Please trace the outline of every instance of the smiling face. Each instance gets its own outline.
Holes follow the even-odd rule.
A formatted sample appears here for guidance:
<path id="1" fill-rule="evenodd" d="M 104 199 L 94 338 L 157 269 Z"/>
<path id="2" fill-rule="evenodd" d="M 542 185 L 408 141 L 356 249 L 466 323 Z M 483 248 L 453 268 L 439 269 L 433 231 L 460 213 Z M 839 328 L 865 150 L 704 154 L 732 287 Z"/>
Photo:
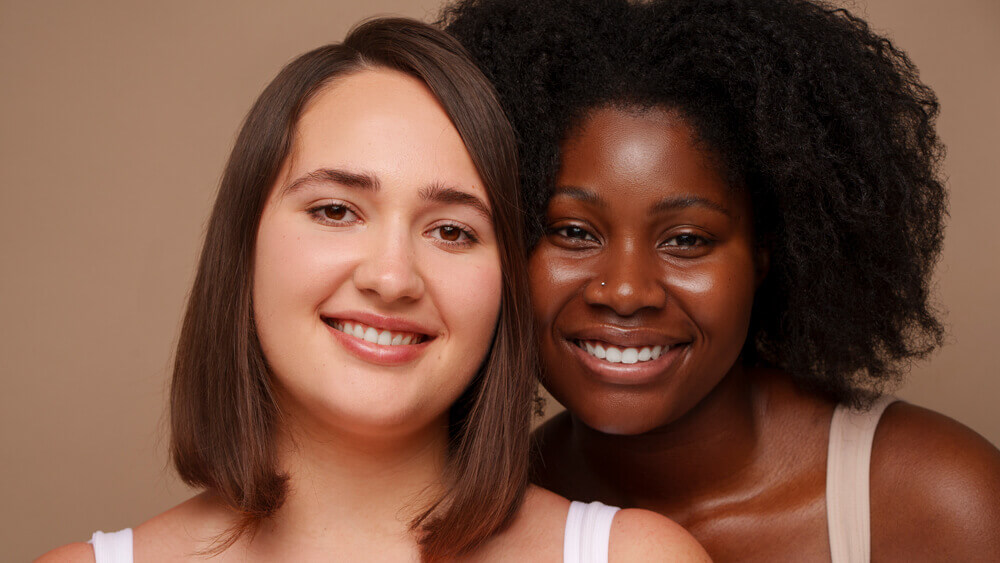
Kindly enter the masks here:
<path id="1" fill-rule="evenodd" d="M 756 271 L 750 206 L 746 195 L 728 185 L 709 156 L 695 143 L 693 130 L 675 114 L 661 109 L 635 110 L 599 109 L 592 111 L 561 149 L 562 162 L 547 211 L 547 230 L 530 257 L 531 286 L 547 390 L 576 416 L 591 427 L 607 433 L 638 434 L 677 420 L 704 398 L 734 366 L 746 338 L 756 282 Z"/>
<path id="2" fill-rule="evenodd" d="M 253 297 L 255 327 L 284 411 L 324 425 L 367 434 L 404 434 L 440 420 L 470 382 L 485 356 L 499 315 L 501 284 L 498 249 L 485 190 L 462 140 L 436 99 L 420 80 L 390 70 L 367 70 L 335 80 L 310 101 L 296 126 L 293 148 L 263 210 L 256 246 Z"/>

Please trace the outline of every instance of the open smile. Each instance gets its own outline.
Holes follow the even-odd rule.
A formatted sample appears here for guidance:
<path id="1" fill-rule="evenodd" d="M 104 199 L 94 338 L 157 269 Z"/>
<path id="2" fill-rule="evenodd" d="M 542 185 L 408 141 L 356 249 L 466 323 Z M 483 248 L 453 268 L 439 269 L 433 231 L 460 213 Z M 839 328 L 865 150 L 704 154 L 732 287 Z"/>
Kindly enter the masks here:
<path id="1" fill-rule="evenodd" d="M 681 356 L 690 343 L 682 340 L 671 338 L 648 331 L 627 331 L 598 329 L 586 330 L 572 336 L 566 335 L 562 340 L 570 353 L 591 376 L 605 383 L 620 385 L 638 385 L 650 383 L 661 378 Z"/>
<path id="2" fill-rule="evenodd" d="M 385 329 L 381 329 L 356 321 L 351 321 L 329 318 L 323 318 L 324 322 L 329 326 L 350 336 L 374 344 L 385 346 L 416 345 L 429 339 L 428 335 L 419 333 L 399 331 L 392 331 Z"/>
<path id="3" fill-rule="evenodd" d="M 400 319 L 357 312 L 341 314 L 344 316 L 322 316 L 322 320 L 329 328 L 330 332 L 343 348 L 359 359 L 369 363 L 388 366 L 407 364 L 420 358 L 428 347 L 436 338 L 428 329 L 414 323 Z"/>
<path id="4" fill-rule="evenodd" d="M 654 345 L 635 347 L 620 347 L 605 342 L 592 340 L 574 340 L 574 344 L 596 358 L 611 363 L 634 364 L 658 359 L 662 353 L 669 351 L 669 346 Z"/>

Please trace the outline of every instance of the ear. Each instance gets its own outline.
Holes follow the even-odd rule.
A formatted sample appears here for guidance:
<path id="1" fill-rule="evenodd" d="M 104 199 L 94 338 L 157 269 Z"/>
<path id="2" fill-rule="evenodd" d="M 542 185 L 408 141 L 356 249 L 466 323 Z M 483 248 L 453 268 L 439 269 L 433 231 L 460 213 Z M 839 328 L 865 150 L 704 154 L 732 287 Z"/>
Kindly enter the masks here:
<path id="1" fill-rule="evenodd" d="M 762 246 L 758 246 L 755 252 L 754 262 L 755 268 L 755 278 L 754 282 L 755 286 L 755 290 L 760 288 L 769 271 L 770 261 L 770 253 L 769 248 Z"/>

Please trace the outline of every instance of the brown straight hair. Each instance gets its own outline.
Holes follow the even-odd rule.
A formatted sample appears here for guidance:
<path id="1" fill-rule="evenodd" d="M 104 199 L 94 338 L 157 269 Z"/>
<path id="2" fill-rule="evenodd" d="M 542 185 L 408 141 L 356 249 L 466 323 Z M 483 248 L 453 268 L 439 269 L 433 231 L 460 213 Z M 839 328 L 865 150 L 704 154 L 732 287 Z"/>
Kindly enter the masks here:
<path id="1" fill-rule="evenodd" d="M 280 417 L 252 315 L 253 259 L 260 216 L 282 165 L 290 151 L 294 129 L 304 107 L 321 88 L 339 78 L 368 69 L 391 69 L 421 79 L 437 98 L 463 140 L 489 196 L 499 248 L 503 280 L 500 314 L 491 350 L 471 384 L 449 412 L 450 443 L 444 494 L 413 521 L 425 560 L 436 560 L 466 554 L 509 524 L 520 505 L 527 486 L 528 438 L 536 375 L 514 136 L 492 87 L 455 39 L 428 25 L 401 17 L 371 20 L 353 29 L 342 44 L 331 44 L 306 53 L 287 65 L 261 94 L 246 117 L 228 161 L 212 214 L 177 348 L 171 388 L 171 457 L 184 482 L 216 493 L 241 516 L 238 524 L 219 539 L 214 552 L 225 550 L 246 532 L 252 537 L 261 521 L 278 511 L 286 493 L 287 476 L 279 473 L 275 452 L 275 432 Z"/>

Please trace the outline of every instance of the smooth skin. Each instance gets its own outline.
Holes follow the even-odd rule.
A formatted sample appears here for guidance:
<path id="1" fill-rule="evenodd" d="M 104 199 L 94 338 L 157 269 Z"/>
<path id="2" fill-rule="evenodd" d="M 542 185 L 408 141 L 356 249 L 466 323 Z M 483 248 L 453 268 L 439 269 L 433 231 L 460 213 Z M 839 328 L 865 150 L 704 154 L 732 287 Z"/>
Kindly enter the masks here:
<path id="1" fill-rule="evenodd" d="M 254 276 L 254 315 L 280 409 L 279 461 L 290 478 L 286 501 L 251 540 L 246 536 L 213 559 L 220 561 L 418 561 L 420 552 L 408 523 L 440 487 L 448 448 L 447 410 L 470 382 L 488 349 L 499 312 L 502 274 L 486 191 L 458 133 L 425 84 L 411 77 L 389 70 L 366 70 L 335 81 L 310 102 L 297 127 L 293 150 L 265 207 L 258 232 Z M 234 513 L 210 493 L 204 493 L 135 528 L 135 561 L 200 561 L 213 540 L 236 522 Z M 470 556 L 468 560 L 561 560 L 568 500 L 533 486 L 512 525 Z M 613 522 L 612 561 L 707 561 L 704 551 L 681 527 L 656 513 L 625 509 Z M 372 345 L 343 331 L 343 321 L 418 335 L 416 343 L 394 346 Z M 40 561 L 94 561 L 93 548 L 80 542 L 49 552 Z"/>
<path id="2" fill-rule="evenodd" d="M 825 494 L 826 463 L 830 422 L 835 403 L 796 387 L 787 373 L 742 365 L 740 355 L 748 330 L 754 292 L 767 274 L 768 254 L 755 243 L 750 201 L 744 191 L 729 185 L 691 127 L 678 115 L 666 109 L 597 108 L 590 113 L 561 148 L 561 165 L 547 212 L 547 231 L 530 256 L 531 286 L 547 390 L 568 409 L 536 430 L 535 482 L 567 497 L 656 511 L 676 521 L 693 534 L 716 561 L 829 561 Z M 871 469 L 872 560 L 1000 560 L 1000 451 L 971 430 L 946 417 L 904 402 L 889 406 L 875 433 Z M 586 344 L 623 347 L 670 347 L 658 360 L 612 365 L 585 352 Z"/>

